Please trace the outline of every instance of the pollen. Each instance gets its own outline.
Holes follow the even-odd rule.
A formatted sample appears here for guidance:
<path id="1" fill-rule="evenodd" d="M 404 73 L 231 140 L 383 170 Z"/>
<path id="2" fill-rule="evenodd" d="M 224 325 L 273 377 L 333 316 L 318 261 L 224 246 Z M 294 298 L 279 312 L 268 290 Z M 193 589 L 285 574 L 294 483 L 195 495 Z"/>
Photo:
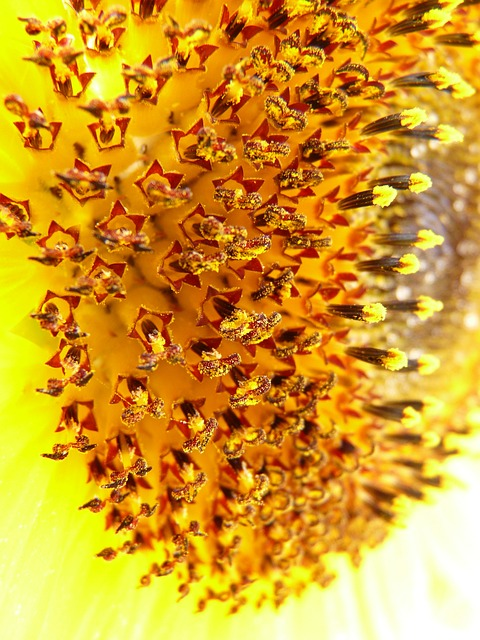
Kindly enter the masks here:
<path id="1" fill-rule="evenodd" d="M 468 326 L 478 231 L 477 118 L 463 122 L 456 98 L 470 105 L 479 82 L 472 66 L 461 70 L 455 51 L 477 45 L 478 3 L 397 2 L 257 1 L 136 0 L 111 3 L 104 1 L 57 3 L 53 18 L 19 14 L 16 28 L 25 53 L 10 64 L 31 75 L 11 74 L 4 95 L 5 148 L 15 165 L 0 194 L 0 229 L 5 256 L 24 251 L 37 276 L 31 288 L 31 314 L 18 324 L 34 326 L 49 351 L 44 368 L 31 374 L 52 426 L 41 463 L 81 466 L 91 496 L 86 503 L 73 505 L 80 522 L 109 536 L 107 546 L 96 551 L 96 563 L 130 561 L 138 568 L 138 584 L 144 588 L 164 580 L 183 597 L 191 593 L 200 611 L 217 599 L 233 613 L 245 605 L 279 604 L 314 583 L 325 587 L 331 580 L 328 557 L 345 552 L 358 564 L 365 549 L 378 544 L 403 517 L 407 500 L 424 498 L 440 482 L 436 467 L 456 449 L 449 441 L 462 432 L 475 391 L 453 392 L 443 362 L 462 360 L 454 355 L 459 323 Z M 447 408 L 438 409 L 429 394 L 434 387 Z"/>
<path id="2" fill-rule="evenodd" d="M 382 186 L 378 186 L 374 187 L 373 192 L 373 196 L 372 203 L 381 207 L 388 207 L 393 201 L 397 195 L 397 191 L 393 187 L 386 185 Z"/>

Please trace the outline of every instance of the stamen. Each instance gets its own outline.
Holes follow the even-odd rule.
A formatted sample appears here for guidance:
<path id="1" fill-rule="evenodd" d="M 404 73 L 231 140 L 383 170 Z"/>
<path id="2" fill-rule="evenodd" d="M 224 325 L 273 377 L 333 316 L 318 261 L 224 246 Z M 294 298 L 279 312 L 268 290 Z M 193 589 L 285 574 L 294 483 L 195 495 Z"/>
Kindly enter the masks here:
<path id="1" fill-rule="evenodd" d="M 395 272 L 405 275 L 414 274 L 419 270 L 420 266 L 418 258 L 414 254 L 408 253 L 399 258 L 391 257 L 386 257 L 378 259 L 357 262 L 356 268 L 360 271 L 365 271 L 382 273 Z"/>
<path id="2" fill-rule="evenodd" d="M 374 242 L 381 245 L 400 246 L 414 246 L 422 250 L 430 249 L 443 244 L 444 240 L 443 236 L 436 234 L 431 230 L 422 229 L 415 233 L 402 233 L 380 234 L 373 237 Z"/>
<path id="3" fill-rule="evenodd" d="M 407 356 L 404 352 L 397 348 L 393 348 L 386 350 L 368 347 L 348 347 L 345 352 L 351 356 L 364 362 L 378 366 L 381 366 L 390 371 L 397 371 L 406 368 L 409 363 Z"/>
<path id="4" fill-rule="evenodd" d="M 371 303 L 364 305 L 328 305 L 327 310 L 328 312 L 341 317 L 360 321 L 368 323 L 377 323 L 385 320 L 386 314 L 386 309 L 384 305 L 380 303 Z"/>
<path id="5" fill-rule="evenodd" d="M 367 136 L 372 136 L 404 128 L 412 129 L 426 121 L 427 117 L 426 111 L 420 108 L 416 107 L 411 109 L 407 109 L 399 113 L 383 117 L 366 125 L 362 130 L 362 135 Z"/>
<path id="6" fill-rule="evenodd" d="M 396 189 L 387 185 L 378 185 L 372 189 L 353 194 L 339 201 L 337 205 L 340 210 L 344 210 L 364 207 L 373 205 L 377 205 L 383 208 L 389 206 L 395 198 L 397 194 Z"/>

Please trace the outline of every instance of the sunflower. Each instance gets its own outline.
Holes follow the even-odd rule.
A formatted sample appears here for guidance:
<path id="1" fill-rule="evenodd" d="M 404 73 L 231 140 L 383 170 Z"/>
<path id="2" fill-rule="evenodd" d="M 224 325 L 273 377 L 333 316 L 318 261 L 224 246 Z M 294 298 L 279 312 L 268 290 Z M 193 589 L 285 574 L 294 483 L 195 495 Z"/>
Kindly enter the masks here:
<path id="1" fill-rule="evenodd" d="M 318 611 L 324 638 L 395 638 L 470 632 L 479 619 L 468 605 L 468 575 L 455 590 L 445 577 L 447 562 L 470 564 L 456 538 L 434 548 L 452 521 L 468 515 L 470 494 L 447 493 L 436 509 L 409 512 L 414 501 L 429 501 L 438 488 L 475 479 L 475 465 L 456 457 L 480 423 L 478 329 L 479 160 L 478 133 L 479 11 L 476 2 L 373 2 L 262 0 L 207 3 L 199 0 L 110 2 L 74 0 L 3 9 L 4 48 L 0 210 L 2 242 L 2 467 L 7 577 L 5 607 L 12 637 L 128 638 L 209 636 L 235 638 L 251 630 L 259 637 L 316 637 Z M 423 602 L 433 596 L 442 604 L 425 612 Z M 416 615 L 402 617 L 409 600 Z"/>

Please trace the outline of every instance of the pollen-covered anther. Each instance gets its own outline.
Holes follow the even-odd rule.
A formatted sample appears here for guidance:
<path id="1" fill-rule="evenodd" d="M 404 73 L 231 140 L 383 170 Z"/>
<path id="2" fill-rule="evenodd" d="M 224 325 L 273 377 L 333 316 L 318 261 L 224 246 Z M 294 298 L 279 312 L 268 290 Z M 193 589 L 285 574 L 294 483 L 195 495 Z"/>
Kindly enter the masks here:
<path id="1" fill-rule="evenodd" d="M 244 142 L 243 152 L 244 157 L 255 165 L 258 165 L 261 169 L 265 164 L 277 166 L 280 158 L 288 157 L 291 151 L 290 146 L 284 142 L 273 140 L 249 139 Z"/>
<path id="2" fill-rule="evenodd" d="M 173 488 L 171 491 L 171 495 L 173 499 L 178 501 L 183 500 L 188 503 L 193 503 L 195 500 L 200 490 L 204 487 L 207 482 L 207 477 L 205 473 L 201 471 L 195 474 L 193 467 L 187 472 L 183 471 L 188 480 L 181 488 Z"/>
<path id="3" fill-rule="evenodd" d="M 139 477 L 141 478 L 145 476 L 152 470 L 152 466 L 148 466 L 147 462 L 144 458 L 140 457 L 129 467 L 127 467 L 120 471 L 112 471 L 109 478 L 110 482 L 106 484 L 100 485 L 101 488 L 117 490 L 125 486 L 128 481 L 130 476 L 135 477 Z"/>
<path id="4" fill-rule="evenodd" d="M 63 338 L 56 353 L 47 363 L 50 367 L 61 368 L 64 378 L 52 378 L 48 379 L 46 388 L 37 388 L 37 392 L 55 397 L 60 396 L 68 385 L 73 385 L 77 387 L 82 387 L 86 386 L 94 374 L 92 370 L 86 345 L 74 346 L 70 346 Z"/>
<path id="5" fill-rule="evenodd" d="M 236 500 L 241 505 L 263 505 L 263 500 L 269 489 L 269 479 L 267 474 L 263 473 L 254 473 L 244 465 L 239 474 L 239 488 L 241 492 L 236 494 Z"/>
<path id="6" fill-rule="evenodd" d="M 147 518 L 151 517 L 156 511 L 158 507 L 158 503 L 151 506 L 147 503 L 141 503 L 139 512 L 135 515 L 131 514 L 127 514 L 121 521 L 117 528 L 116 527 L 115 533 L 119 533 L 121 531 L 132 531 L 136 529 L 139 523 L 142 518 Z"/>
<path id="7" fill-rule="evenodd" d="M 372 188 L 349 196 L 340 200 L 337 205 L 340 210 L 345 210 L 359 208 L 368 206 L 377 205 L 383 208 L 388 206 L 393 202 L 397 195 L 397 190 L 389 185 L 377 185 Z"/>
<path id="8" fill-rule="evenodd" d="M 256 219 L 257 224 L 263 224 L 283 230 L 288 231 L 293 231 L 303 229 L 306 225 L 308 220 L 307 216 L 301 213 L 297 213 L 294 208 L 286 208 L 272 204 L 267 206 L 264 212 L 258 215 Z"/>
<path id="9" fill-rule="evenodd" d="M 230 243 L 227 244 L 225 248 L 227 255 L 230 260 L 251 260 L 268 251 L 271 247 L 271 238 L 266 235 L 262 235 L 248 239 L 239 238 Z"/>
<path id="10" fill-rule="evenodd" d="M 379 303 L 370 303 L 363 305 L 328 305 L 327 310 L 328 312 L 341 317 L 360 321 L 368 323 L 377 323 L 385 320 L 387 310 L 383 304 Z"/>
<path id="11" fill-rule="evenodd" d="M 381 245 L 400 246 L 414 246 L 422 250 L 427 250 L 442 245 L 444 241 L 444 237 L 428 229 L 422 229 L 415 233 L 401 233 L 379 234 L 373 237 L 374 242 Z"/>
<path id="12" fill-rule="evenodd" d="M 247 229 L 245 227 L 226 224 L 214 216 L 207 216 L 198 224 L 198 230 L 204 239 L 225 243 L 230 243 L 247 239 L 248 235 Z"/>
<path id="13" fill-rule="evenodd" d="M 398 258 L 394 257 L 385 257 L 373 260 L 361 261 L 356 264 L 356 268 L 360 271 L 364 271 L 382 273 L 399 273 L 403 275 L 407 275 L 417 273 L 420 267 L 420 263 L 417 257 L 414 254 L 408 253 Z"/>
<path id="14" fill-rule="evenodd" d="M 307 126 L 308 122 L 307 117 L 304 112 L 298 108 L 289 106 L 286 100 L 280 96 L 268 96 L 265 100 L 265 109 L 267 117 L 277 129 L 288 131 L 303 131 Z"/>
<path id="15" fill-rule="evenodd" d="M 299 31 L 296 31 L 289 36 L 281 41 L 279 51 L 283 58 L 297 71 L 301 69 L 314 67 L 315 68 L 323 66 L 326 56 L 324 52 L 321 48 L 313 46 L 302 47 L 302 45 Z"/>
<path id="16" fill-rule="evenodd" d="M 275 357 L 282 359 L 289 358 L 294 355 L 305 355 L 309 354 L 314 350 L 322 345 L 323 340 L 321 332 L 314 332 L 304 337 L 304 330 L 296 331 L 297 330 L 290 331 L 288 329 L 276 336 L 276 340 L 277 346 L 274 352 Z"/>
<path id="17" fill-rule="evenodd" d="M 53 446 L 52 453 L 46 453 L 42 454 L 42 457 L 48 458 L 56 461 L 65 459 L 69 453 L 71 449 L 75 449 L 81 453 L 86 453 L 94 449 L 98 445 L 90 443 L 89 438 L 85 435 L 77 435 L 74 442 L 72 442 L 65 444 L 56 444 Z"/>
<path id="18" fill-rule="evenodd" d="M 426 110 L 416 107 L 410 109 L 406 109 L 401 112 L 383 117 L 368 124 L 362 129 L 362 135 L 367 136 L 373 136 L 392 131 L 395 131 L 402 128 L 413 129 L 426 121 L 427 117 Z"/>
<path id="19" fill-rule="evenodd" d="M 256 405 L 262 402 L 263 396 L 270 390 L 271 384 L 270 379 L 265 374 L 248 379 L 240 379 L 238 382 L 238 386 L 234 394 L 229 399 L 230 406 L 235 409 L 247 407 Z"/>
<path id="20" fill-rule="evenodd" d="M 370 181 L 370 186 L 387 185 L 398 190 L 407 190 L 417 194 L 431 188 L 432 184 L 431 178 L 427 175 L 420 172 L 416 172 L 408 175 L 404 175 L 388 176 L 384 178 L 381 178 Z"/>
<path id="21" fill-rule="evenodd" d="M 272 312 L 269 317 L 265 313 L 248 312 L 242 309 L 233 307 L 223 319 L 217 329 L 223 338 L 234 341 L 238 340 L 244 345 L 252 345 L 260 343 L 272 336 L 275 326 L 281 322 L 282 317 L 279 312 Z M 213 300 L 218 312 L 222 312 L 215 300 Z"/>
<path id="22" fill-rule="evenodd" d="M 227 261 L 227 253 L 221 251 L 206 255 L 201 248 L 197 248 L 193 249 L 188 249 L 184 251 L 179 255 L 178 262 L 179 267 L 186 272 L 196 275 L 209 271 L 218 272 L 220 268 Z"/>
<path id="23" fill-rule="evenodd" d="M 147 416 L 158 419 L 164 416 L 164 401 L 160 398 L 155 397 L 148 389 L 146 385 L 147 378 L 139 378 L 119 376 L 116 383 L 113 396 L 109 404 L 123 403 L 124 409 L 121 415 L 121 421 L 130 428 Z M 128 391 L 128 394 L 122 393 L 119 388 L 125 380 Z"/>
<path id="24" fill-rule="evenodd" d="M 318 169 L 288 168 L 275 175 L 275 181 L 278 183 L 280 190 L 298 189 L 302 189 L 316 186 L 323 181 L 323 175 Z"/>
<path id="25" fill-rule="evenodd" d="M 241 357 L 237 352 L 224 357 L 222 357 L 220 353 L 214 349 L 210 349 L 208 350 L 203 350 L 201 355 L 202 359 L 197 366 L 199 373 L 210 378 L 220 377 L 227 374 L 232 368 L 241 364 Z"/>
<path id="26" fill-rule="evenodd" d="M 159 204 L 165 208 L 175 208 L 187 203 L 192 199 L 193 195 L 191 189 L 188 187 L 173 187 L 168 183 L 152 179 L 145 184 L 145 191 L 149 199 L 155 204 Z"/>
<path id="27" fill-rule="evenodd" d="M 348 355 L 367 363 L 382 367 L 390 371 L 397 371 L 405 368 L 409 366 L 409 361 L 407 355 L 399 349 L 393 348 L 386 350 L 369 347 L 349 347 L 345 350 Z"/>
<path id="28" fill-rule="evenodd" d="M 217 186 L 213 196 L 215 201 L 221 202 L 227 209 L 256 210 L 262 205 L 262 199 L 260 194 L 256 192 L 245 193 L 242 189 L 238 188 L 234 189 L 229 189 L 221 186 Z"/>
<path id="29" fill-rule="evenodd" d="M 221 162 L 229 163 L 237 158 L 237 153 L 235 147 L 227 142 L 224 138 L 218 137 L 215 130 L 210 127 L 203 127 L 197 133 L 197 144 L 185 150 L 185 155 L 187 158 L 192 157 L 197 157 L 212 163 Z"/>
<path id="30" fill-rule="evenodd" d="M 294 272 L 291 268 L 286 268 L 281 270 L 277 278 L 267 274 L 262 280 L 259 288 L 250 294 L 252 299 L 256 301 L 269 296 L 273 297 L 277 301 L 282 302 L 294 295 L 298 295 L 298 291 L 294 287 Z"/>

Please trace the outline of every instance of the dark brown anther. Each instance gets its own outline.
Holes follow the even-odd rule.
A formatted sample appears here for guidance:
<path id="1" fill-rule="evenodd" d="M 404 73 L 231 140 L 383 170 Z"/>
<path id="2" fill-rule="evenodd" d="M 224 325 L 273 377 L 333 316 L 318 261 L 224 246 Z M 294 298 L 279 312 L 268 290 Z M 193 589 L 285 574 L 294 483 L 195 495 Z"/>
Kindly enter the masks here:
<path id="1" fill-rule="evenodd" d="M 53 447 L 52 453 L 48 453 L 42 454 L 42 457 L 54 460 L 63 460 L 68 456 L 70 449 L 75 449 L 82 453 L 86 453 L 97 447 L 97 444 L 91 444 L 88 437 L 85 435 L 79 435 L 75 437 L 75 442 L 71 442 L 66 444 L 55 444 Z"/>
<path id="2" fill-rule="evenodd" d="M 326 108 L 333 112 L 338 111 L 342 114 L 348 107 L 348 102 L 346 94 L 342 90 L 331 88 L 321 88 L 317 79 L 311 79 L 297 89 L 299 100 L 307 105 L 313 111 L 321 111 Z"/>
<path id="3" fill-rule="evenodd" d="M 331 154 L 337 152 L 347 152 L 351 150 L 351 145 L 347 140 L 343 139 L 332 141 L 323 141 L 317 138 L 311 138 L 301 145 L 301 150 L 302 158 L 311 162 L 313 162 L 324 159 Z"/>
<path id="4" fill-rule="evenodd" d="M 173 499 L 178 501 L 183 500 L 188 503 L 193 503 L 202 487 L 207 483 L 207 475 L 203 472 L 199 472 L 194 477 L 191 482 L 186 482 L 184 487 L 172 489 L 171 494 Z"/>
<path id="5" fill-rule="evenodd" d="M 121 471 L 113 471 L 110 475 L 110 482 L 107 484 L 99 485 L 103 488 L 118 490 L 126 485 L 130 476 L 144 477 L 146 475 L 152 470 L 152 467 L 148 466 L 146 460 L 140 457 L 135 462 L 132 466 L 128 467 Z"/>

